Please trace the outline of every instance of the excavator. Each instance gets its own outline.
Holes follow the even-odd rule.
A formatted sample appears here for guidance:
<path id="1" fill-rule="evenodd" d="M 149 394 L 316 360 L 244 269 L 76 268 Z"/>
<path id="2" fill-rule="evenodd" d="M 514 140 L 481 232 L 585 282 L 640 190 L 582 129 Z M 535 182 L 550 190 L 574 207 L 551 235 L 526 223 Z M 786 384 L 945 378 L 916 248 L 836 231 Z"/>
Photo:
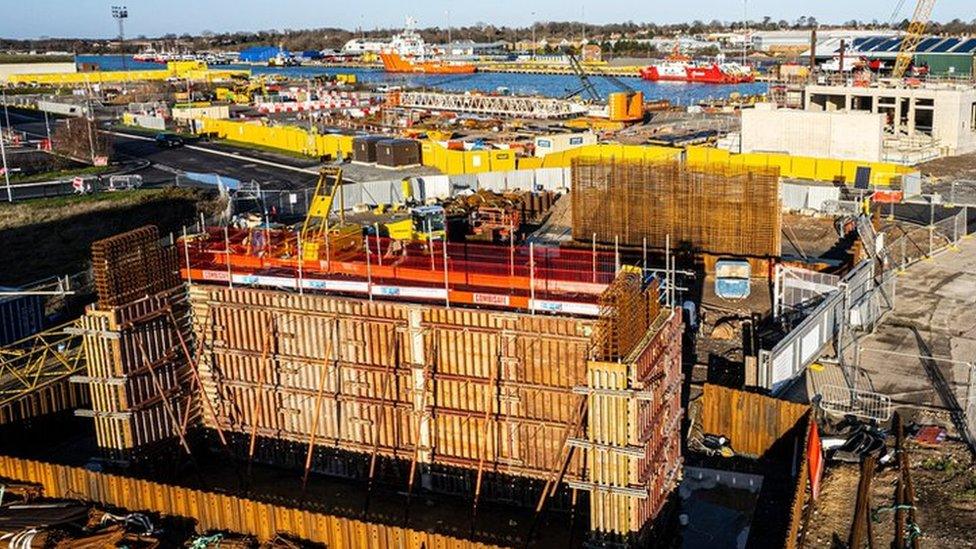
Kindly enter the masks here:
<path id="1" fill-rule="evenodd" d="M 217 87 L 215 91 L 215 98 L 219 101 L 227 101 L 243 105 L 247 105 L 251 103 L 255 95 L 267 95 L 268 91 L 272 91 L 276 86 L 272 84 L 270 87 L 267 81 L 263 76 L 255 79 L 250 79 L 234 78 L 232 88 L 222 87 Z"/>
<path id="2" fill-rule="evenodd" d="M 400 241 L 421 242 L 432 240 L 445 240 L 447 231 L 445 209 L 438 205 L 414 205 L 409 208 L 409 214 L 402 219 L 385 223 L 384 227 L 390 238 Z M 404 203 L 409 204 L 416 204 L 416 200 L 413 194 L 413 187 L 409 178 L 404 178 L 401 182 Z"/>
<path id="3" fill-rule="evenodd" d="M 362 250 L 364 241 L 361 226 L 345 222 L 345 206 L 342 191 L 342 169 L 336 166 L 327 166 L 320 169 L 319 178 L 309 206 L 309 210 L 300 232 L 301 256 L 304 260 L 309 261 L 341 259 Z M 338 195 L 339 201 L 339 224 L 330 225 L 329 217 Z"/>

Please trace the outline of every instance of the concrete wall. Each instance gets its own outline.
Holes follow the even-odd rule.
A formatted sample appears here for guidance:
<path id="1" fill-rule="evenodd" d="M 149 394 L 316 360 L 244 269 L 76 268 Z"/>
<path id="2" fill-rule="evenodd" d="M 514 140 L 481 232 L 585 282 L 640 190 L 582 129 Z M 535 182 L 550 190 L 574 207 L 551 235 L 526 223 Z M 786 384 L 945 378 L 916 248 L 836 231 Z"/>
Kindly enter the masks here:
<path id="1" fill-rule="evenodd" d="M 66 62 L 44 63 L 20 63 L 0 64 L 0 83 L 6 83 L 10 75 L 17 74 L 58 73 L 74 73 L 78 71 L 74 62 Z"/>
<path id="2" fill-rule="evenodd" d="M 773 110 L 764 106 L 742 111 L 741 149 L 743 153 L 758 152 L 774 152 L 800 156 L 810 156 L 846 160 L 881 161 L 882 153 L 884 117 L 880 114 L 835 112 L 817 112 L 782 109 Z"/>
<path id="3" fill-rule="evenodd" d="M 897 134 L 916 138 L 920 132 L 916 126 L 915 112 L 932 111 L 932 126 L 931 137 L 935 139 L 940 154 L 944 156 L 960 155 L 976 151 L 976 125 L 973 120 L 973 109 L 976 104 L 976 88 L 970 85 L 956 84 L 934 84 L 916 88 L 900 87 L 894 88 L 810 85 L 805 88 L 805 108 L 811 111 L 838 110 L 861 103 L 867 105 L 876 113 L 880 112 L 898 122 Z M 887 130 L 894 134 L 895 128 Z"/>

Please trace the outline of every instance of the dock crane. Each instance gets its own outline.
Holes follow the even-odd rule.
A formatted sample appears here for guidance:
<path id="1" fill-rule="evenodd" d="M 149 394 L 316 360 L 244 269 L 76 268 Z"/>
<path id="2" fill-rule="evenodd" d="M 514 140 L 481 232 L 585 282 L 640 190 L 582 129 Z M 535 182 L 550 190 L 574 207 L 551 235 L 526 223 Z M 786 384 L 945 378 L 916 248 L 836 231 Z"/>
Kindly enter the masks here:
<path id="1" fill-rule="evenodd" d="M 921 41 L 931 16 L 936 0 L 918 0 L 915 9 L 913 16 L 908 28 L 905 36 L 902 41 L 893 72 L 894 78 L 902 78 L 906 73 L 913 60 L 917 47 Z"/>
<path id="2" fill-rule="evenodd" d="M 644 118 L 643 99 L 643 94 L 624 82 L 617 76 L 597 70 L 593 75 L 601 77 L 619 90 L 610 94 L 608 98 L 610 105 L 610 119 L 619 122 L 635 122 Z M 571 68 L 579 79 L 581 86 L 563 96 L 563 99 L 570 99 L 585 92 L 589 99 L 595 103 L 603 100 L 590 78 L 591 74 L 584 67 L 577 56 L 571 51 L 565 51 Z"/>

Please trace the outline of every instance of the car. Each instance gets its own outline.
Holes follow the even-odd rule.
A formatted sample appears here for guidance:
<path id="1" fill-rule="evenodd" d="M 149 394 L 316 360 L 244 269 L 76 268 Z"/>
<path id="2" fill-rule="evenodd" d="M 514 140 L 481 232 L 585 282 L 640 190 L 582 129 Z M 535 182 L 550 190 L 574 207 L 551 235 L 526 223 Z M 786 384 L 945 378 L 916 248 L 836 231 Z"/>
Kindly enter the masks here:
<path id="1" fill-rule="evenodd" d="M 183 146 L 184 142 L 183 138 L 178 135 L 169 133 L 160 133 L 155 136 L 156 145 L 162 148 L 173 148 Z"/>

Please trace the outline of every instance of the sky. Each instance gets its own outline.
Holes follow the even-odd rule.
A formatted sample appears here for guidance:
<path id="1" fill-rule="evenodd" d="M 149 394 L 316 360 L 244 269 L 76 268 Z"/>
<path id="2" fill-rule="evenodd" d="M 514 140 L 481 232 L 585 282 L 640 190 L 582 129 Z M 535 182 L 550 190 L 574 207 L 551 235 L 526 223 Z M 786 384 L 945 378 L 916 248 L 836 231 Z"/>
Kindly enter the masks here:
<path id="1" fill-rule="evenodd" d="M 207 30 L 217 32 L 231 31 L 336 27 L 350 29 L 401 28 L 407 15 L 416 18 L 419 27 L 472 25 L 480 22 L 504 26 L 528 26 L 534 21 L 584 20 L 596 24 L 627 21 L 665 23 L 699 20 L 741 20 L 746 8 L 749 19 L 761 20 L 764 16 L 792 21 L 803 14 L 827 23 L 841 23 L 852 19 L 888 21 L 899 0 L 692 0 L 602 0 L 598 2 L 577 0 L 472 0 L 468 2 L 453 0 L 190 0 L 132 0 L 114 2 L 128 6 L 129 18 L 126 22 L 126 37 L 159 36 L 167 33 L 198 34 Z M 111 0 L 0 0 L 0 38 L 74 37 L 105 38 L 117 36 L 117 26 L 111 15 Z M 935 7 L 933 19 L 943 21 L 959 18 L 968 21 L 976 18 L 972 0 L 940 0 Z M 909 18 L 915 0 L 906 0 L 899 18 Z"/>

